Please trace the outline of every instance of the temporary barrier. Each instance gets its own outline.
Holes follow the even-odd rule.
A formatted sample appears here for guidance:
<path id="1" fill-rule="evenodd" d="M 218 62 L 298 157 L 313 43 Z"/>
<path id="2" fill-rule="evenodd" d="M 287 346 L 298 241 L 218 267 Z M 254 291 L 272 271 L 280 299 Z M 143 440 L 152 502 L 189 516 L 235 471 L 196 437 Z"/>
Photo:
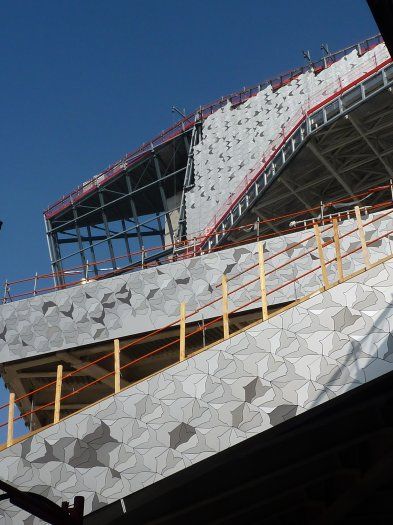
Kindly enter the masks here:
<path id="1" fill-rule="evenodd" d="M 187 340 L 194 335 L 218 323 L 222 323 L 224 340 L 235 335 L 229 333 L 230 317 L 252 304 L 262 304 L 262 321 L 278 312 L 269 312 L 269 296 L 275 292 L 303 279 L 307 275 L 320 271 L 322 275 L 323 287 L 317 286 L 312 294 L 323 291 L 352 277 L 360 271 L 344 276 L 342 270 L 342 260 L 359 251 L 363 253 L 365 264 L 361 271 L 371 268 L 392 257 L 391 255 L 373 263 L 370 262 L 368 250 L 371 245 L 391 235 L 393 231 L 386 231 L 380 236 L 367 240 L 364 235 L 364 228 L 387 216 L 393 217 L 392 209 L 380 213 L 368 221 L 363 222 L 359 207 L 354 207 L 353 214 L 356 218 L 356 227 L 340 235 L 337 217 L 315 220 L 311 225 L 314 231 L 314 235 L 307 236 L 297 244 L 306 245 L 315 235 L 316 245 L 266 273 L 265 262 L 273 259 L 284 251 L 293 250 L 293 244 L 265 259 L 261 242 L 258 249 L 258 261 L 236 275 L 241 275 L 258 266 L 259 268 L 258 276 L 229 291 L 228 289 L 229 278 L 223 277 L 217 285 L 223 288 L 222 296 L 214 299 L 193 311 L 186 314 L 186 303 L 180 304 L 180 318 L 148 334 L 142 336 L 121 347 L 118 340 L 114 340 L 114 350 L 71 372 L 64 374 L 61 365 L 58 366 L 56 379 L 18 398 L 11 392 L 9 403 L 0 406 L 0 410 L 8 409 L 8 418 L 0 424 L 0 428 L 7 426 L 7 447 L 15 442 L 13 430 L 15 422 L 53 406 L 55 407 L 54 424 L 61 419 L 61 408 L 64 401 L 108 378 L 114 377 L 113 392 L 117 394 L 120 390 L 120 376 L 122 371 L 174 346 L 180 349 L 176 362 L 180 362 L 191 356 L 187 349 Z M 316 266 L 266 292 L 265 277 L 316 251 L 319 255 Z M 102 376 L 67 393 L 63 393 L 65 382 L 73 376 L 107 359 L 113 359 L 113 369 Z M 147 343 L 157 335 L 177 325 L 179 329 L 179 337 L 139 357 L 133 358 L 127 351 L 141 343 Z M 33 408 L 14 418 L 14 404 L 39 392 L 55 387 L 54 398 L 46 404 Z M 193 316 L 218 301 L 222 301 L 223 307 L 222 314 L 210 320 L 194 330 L 187 333 L 187 324 Z M 260 280 L 260 293 L 254 298 L 229 311 L 228 304 L 228 297 Z M 342 255 L 340 248 L 343 239 L 357 231 L 360 245 Z M 338 281 L 329 282 L 326 268 L 334 262 L 337 266 Z M 327 261 L 323 250 L 330 245 L 334 245 L 336 255 Z M 322 241 L 324 234 L 333 228 L 333 237 L 326 242 Z M 309 294 L 284 307 L 290 308 L 309 297 Z M 126 351 L 130 362 L 121 365 L 121 357 Z M 375 210 L 387 204 L 383 203 L 375 206 Z M 204 346 L 197 352 L 205 350 Z"/>

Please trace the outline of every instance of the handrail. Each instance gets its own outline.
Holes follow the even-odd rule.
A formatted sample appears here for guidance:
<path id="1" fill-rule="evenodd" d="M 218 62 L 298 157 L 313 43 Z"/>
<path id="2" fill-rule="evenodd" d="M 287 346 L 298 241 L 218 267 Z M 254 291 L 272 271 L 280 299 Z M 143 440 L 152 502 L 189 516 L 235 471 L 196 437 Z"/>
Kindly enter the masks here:
<path id="1" fill-rule="evenodd" d="M 236 274 L 227 279 L 227 283 L 255 268 L 259 265 L 256 263 Z M 291 244 L 290 249 L 294 248 L 315 237 L 311 235 L 293 244 Z M 289 249 L 287 246 L 284 249 L 265 259 L 265 263 L 270 261 L 277 256 L 280 255 Z M 369 212 L 370 208 L 374 209 L 378 207 L 379 209 L 380 204 L 373 205 L 375 206 L 364 208 L 360 207 L 361 211 L 363 209 Z M 348 235 L 355 232 L 358 228 L 354 228 L 341 237 L 339 238 L 343 239 Z M 327 222 L 331 222 L 329 218 L 320 219 L 322 224 L 324 224 Z M 385 214 L 379 216 L 380 219 L 392 212 L 389 209 Z M 356 211 L 352 210 L 346 213 L 354 215 Z M 316 250 L 317 250 L 317 246 L 311 250 L 307 253 L 311 253 Z M 392 204 L 392 201 L 387 201 L 382 205 Z M 330 230 L 332 226 L 331 226 L 325 230 L 320 233 L 324 233 L 329 230 Z M 221 282 L 216 285 L 217 288 L 221 287 Z M 273 272 L 270 272 L 266 272 L 266 276 Z M 278 267 L 274 270 L 280 269 L 282 267 Z M 298 257 L 291 261 L 294 262 Z M 363 225 L 367 225 L 370 223 L 366 223 Z M 315 219 L 312 221 L 315 222 Z M 333 242 L 332 240 L 330 244 Z"/>
<path id="2" fill-rule="evenodd" d="M 363 41 L 328 55 L 318 61 L 290 71 L 275 78 L 220 98 L 213 102 L 199 108 L 164 131 L 150 141 L 142 145 L 102 172 L 80 185 L 68 194 L 63 196 L 47 208 L 44 213 L 46 218 L 51 218 L 71 203 L 94 190 L 95 186 L 99 186 L 125 169 L 129 169 L 135 162 L 139 160 L 153 148 L 157 147 L 174 138 L 194 125 L 195 120 L 203 120 L 229 102 L 234 105 L 242 103 L 254 96 L 260 91 L 270 86 L 276 90 L 292 81 L 293 79 L 307 71 L 312 70 L 318 73 L 327 68 L 345 56 L 356 50 L 360 56 L 371 50 L 383 41 L 382 35 L 378 34 Z"/>
<path id="3" fill-rule="evenodd" d="M 180 323 L 183 320 L 180 318 L 168 324 L 125 345 L 120 349 L 122 352 L 148 339 L 152 336 Z M 177 338 L 173 341 L 171 341 L 150 352 L 131 361 L 119 368 L 122 370 L 178 343 L 181 338 Z M 109 371 L 108 373 L 81 387 L 61 397 L 62 400 L 66 399 L 105 379 L 114 375 L 116 371 Z M 68 373 L 63 377 L 63 381 L 99 362 L 114 356 L 114 352 L 110 352 L 105 355 L 73 371 Z M 301 279 L 305 276 L 321 268 L 321 264 L 269 291 L 267 296 Z M 281 265 L 266 273 L 267 275 L 285 267 L 302 257 L 309 254 L 317 248 L 312 248 Z M 57 381 L 52 381 L 47 384 L 40 387 L 14 400 L 17 402 L 55 385 Z M 220 321 L 223 317 L 220 315 L 206 323 L 201 327 L 185 335 L 185 339 Z M 26 412 L 13 419 L 15 421 L 33 414 L 54 404 L 56 401 L 50 401 L 49 403 Z M 205 308 L 223 299 L 218 297 L 186 315 L 184 319 L 189 319 Z M 380 220 L 384 217 L 393 213 L 391 209 L 363 223 L 361 228 Z M 230 315 L 261 299 L 261 295 L 255 298 L 229 312 Z M 352 233 L 359 231 L 360 237 L 360 226 L 358 223 L 357 228 L 352 229 L 344 234 L 337 236 L 340 241 Z M 231 291 L 228 295 L 235 293 L 259 279 L 257 278 L 243 284 Z M 376 239 L 372 239 L 366 242 L 366 246 L 370 245 L 382 238 L 389 236 L 393 230 L 380 236 Z M 359 247 L 352 250 L 343 255 L 342 259 L 352 254 L 363 249 L 362 244 Z M 322 248 L 328 246 L 336 241 L 330 240 L 322 244 Z M 330 264 L 336 260 L 336 257 L 325 262 L 326 265 Z M 9 406 L 9 402 L 0 406 L 0 410 Z M 319 220 L 315 220 L 314 224 L 319 224 L 323 222 L 323 219 Z M 322 231 L 322 234 L 331 229 L 331 224 L 326 229 Z M 300 242 L 304 243 L 308 241 L 311 237 L 307 237 Z M 0 423 L 0 428 L 6 426 L 8 422 Z M 287 250 L 291 249 L 294 246 L 290 245 Z M 250 266 L 249 270 L 256 266 Z"/>
<path id="4" fill-rule="evenodd" d="M 86 275 L 86 266 L 80 265 L 67 270 L 60 272 L 37 274 L 33 276 L 12 281 L 6 281 L 3 286 L 4 293 L 2 300 L 3 304 L 16 300 L 32 297 L 42 294 L 65 289 L 70 287 L 105 278 L 105 275 L 115 276 L 117 274 L 126 271 L 128 265 L 117 270 L 110 270 L 106 273 L 95 276 Z M 301 225 L 282 229 L 278 232 L 270 233 L 263 235 L 255 234 L 241 241 L 235 241 L 213 247 L 209 249 L 209 253 L 241 245 L 247 242 L 251 242 L 257 238 L 261 240 L 301 230 L 304 226 Z M 325 203 L 325 207 L 347 202 L 350 204 L 353 199 L 359 199 L 367 195 L 385 191 L 391 189 L 391 185 L 387 184 L 373 187 L 349 197 L 344 197 Z M 312 208 L 307 208 L 295 212 L 267 218 L 259 222 L 259 226 L 266 224 L 282 221 L 287 218 L 293 219 L 299 216 L 320 210 L 320 206 L 316 206 Z M 60 276 L 67 277 L 76 275 L 81 276 L 79 279 L 60 285 L 51 286 L 40 288 L 38 286 L 39 281 Z M 194 249 L 195 243 L 190 245 L 183 245 L 184 249 L 183 253 L 176 254 L 176 260 L 186 259 L 201 255 L 202 249 Z M 141 262 L 132 264 L 131 272 L 141 269 L 154 267 L 172 261 L 172 257 L 167 257 L 155 262 L 146 263 Z M 11 294 L 11 287 L 17 285 L 28 283 L 34 283 L 34 289 L 16 294 Z M 220 234 L 225 233 L 237 232 L 246 230 L 255 225 L 255 223 L 232 227 L 219 231 Z M 98 261 L 88 263 L 89 267 L 107 262 L 111 259 L 105 259 Z M 141 251 L 132 252 L 134 255 L 142 253 Z M 202 239 L 204 236 L 198 236 L 195 240 Z M 169 243 L 166 247 L 175 246 Z M 128 254 L 118 257 L 125 258 Z M 219 232 L 211 232 L 212 235 Z M 151 250 L 156 249 L 152 246 Z"/>

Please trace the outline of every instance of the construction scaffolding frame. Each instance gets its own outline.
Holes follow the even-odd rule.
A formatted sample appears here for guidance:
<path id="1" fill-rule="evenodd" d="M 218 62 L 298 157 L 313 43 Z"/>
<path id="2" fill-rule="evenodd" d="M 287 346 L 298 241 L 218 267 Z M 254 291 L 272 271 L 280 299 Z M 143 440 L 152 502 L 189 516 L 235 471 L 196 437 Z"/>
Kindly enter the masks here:
<path id="1" fill-rule="evenodd" d="M 148 153 L 130 167 L 126 165 L 116 176 L 109 179 L 103 184 L 95 183 L 95 188 L 80 199 L 72 199 L 70 204 L 52 217 L 45 216 L 45 225 L 52 268 L 56 285 L 64 284 L 64 270 L 77 261 L 86 267 L 86 280 L 90 273 L 96 277 L 103 271 L 107 272 L 109 268 L 100 268 L 95 261 L 105 258 L 109 259 L 112 270 L 117 271 L 117 255 L 127 253 L 129 266 L 145 261 L 161 259 L 174 249 L 170 247 L 185 233 L 184 224 L 184 183 L 187 178 L 187 188 L 192 184 L 192 154 L 190 154 L 190 143 L 194 144 L 199 135 L 195 131 L 195 124 L 168 142 L 156 148 L 152 143 Z M 143 254 L 148 249 L 148 257 Z M 135 252 L 141 254 L 136 258 Z"/>

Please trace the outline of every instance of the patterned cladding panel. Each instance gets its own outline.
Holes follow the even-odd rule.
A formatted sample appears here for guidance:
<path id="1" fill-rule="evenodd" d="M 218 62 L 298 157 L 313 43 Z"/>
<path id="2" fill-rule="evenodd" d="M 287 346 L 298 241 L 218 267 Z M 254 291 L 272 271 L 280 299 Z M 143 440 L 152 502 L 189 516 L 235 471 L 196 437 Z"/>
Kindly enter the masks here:
<path id="1" fill-rule="evenodd" d="M 44 494 L 54 500 L 71 499 L 76 493 L 86 496 L 88 512 L 138 490 L 322 403 L 383 374 L 393 370 L 393 343 L 391 332 L 393 317 L 393 262 L 389 261 L 291 309 L 226 341 L 89 408 L 1 452 L 0 457 L 1 477 L 25 489 Z M 0 523 L 10 525 L 40 523 L 4 501 L 0 503 Z"/>
<path id="2" fill-rule="evenodd" d="M 195 187 L 186 194 L 187 233 L 190 238 L 205 228 L 221 205 L 235 192 L 240 182 L 253 171 L 273 142 L 276 141 L 283 128 L 288 132 L 302 116 L 304 108 L 309 109 L 323 101 L 339 87 L 338 78 L 344 79 L 344 85 L 359 77 L 389 57 L 385 44 L 380 44 L 376 48 L 360 57 L 354 51 L 318 74 L 307 72 L 299 76 L 289 84 L 274 92 L 270 86 L 246 102 L 234 108 L 230 104 L 208 117 L 204 123 L 202 140 L 194 149 Z"/>
<path id="3" fill-rule="evenodd" d="M 184 300 L 187 304 L 187 312 L 191 312 L 213 299 L 220 299 L 221 290 L 218 285 L 224 272 L 231 278 L 257 262 L 257 247 L 255 242 L 247 245 L 108 279 L 89 283 L 53 293 L 0 306 L 0 362 L 4 362 L 107 340 L 156 329 L 176 320 L 179 316 L 179 304 Z M 284 267 L 279 267 L 316 247 L 312 229 L 267 240 L 265 246 L 268 299 L 270 304 L 278 304 L 301 297 L 315 290 L 321 283 L 319 271 L 309 274 L 284 288 L 278 288 L 285 283 L 301 276 L 319 264 L 316 250 Z M 230 295 L 230 309 L 236 308 L 260 295 L 259 283 L 255 282 L 250 286 Z M 382 218 L 366 227 L 366 239 L 375 238 L 387 232 L 393 231 L 393 220 L 389 215 Z M 371 261 L 376 260 L 391 253 L 392 236 L 370 245 Z M 348 274 L 364 265 L 360 250 L 343 260 L 344 273 Z M 230 291 L 258 276 L 258 268 L 253 270 L 233 279 L 229 284 Z M 359 235 L 355 231 L 342 240 L 343 255 L 359 246 Z M 210 317 L 221 314 L 221 303 L 219 300 L 214 304 L 190 320 Z M 357 227 L 352 219 L 340 224 L 340 230 L 343 235 Z M 335 263 L 328 266 L 329 278 L 332 282 L 337 279 Z M 327 261 L 334 258 L 334 246 L 330 245 L 324 249 Z M 323 240 L 327 241 L 332 238 L 332 228 L 324 227 Z M 258 303 L 253 303 L 247 308 L 255 308 Z M 307 238 L 302 245 L 296 244 Z"/>

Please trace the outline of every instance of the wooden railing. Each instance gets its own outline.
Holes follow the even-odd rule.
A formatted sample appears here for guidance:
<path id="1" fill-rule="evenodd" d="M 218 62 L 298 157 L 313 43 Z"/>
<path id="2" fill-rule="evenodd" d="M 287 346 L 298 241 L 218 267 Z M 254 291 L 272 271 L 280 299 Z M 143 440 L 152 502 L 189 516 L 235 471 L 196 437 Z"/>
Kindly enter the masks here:
<path id="1" fill-rule="evenodd" d="M 205 346 L 187 355 L 187 339 L 211 326 L 221 323 L 223 339 L 228 339 L 234 335 L 230 330 L 230 320 L 232 316 L 254 304 L 259 304 L 261 311 L 258 322 L 266 321 L 270 317 L 307 299 L 309 294 L 273 313 L 269 313 L 269 296 L 315 272 L 321 271 L 322 287 L 316 287 L 312 294 L 326 290 L 352 277 L 354 273 L 344 276 L 342 260 L 361 250 L 364 266 L 360 271 L 364 271 L 384 261 L 386 256 L 374 263 L 370 262 L 369 246 L 392 234 L 393 230 L 386 232 L 382 235 L 366 241 L 364 227 L 393 214 L 391 209 L 383 211 L 368 221 L 363 222 L 360 209 L 357 205 L 353 210 L 356 227 L 340 235 L 338 218 L 334 216 L 331 220 L 313 221 L 311 234 L 296 244 L 303 245 L 311 239 L 315 238 L 315 246 L 267 272 L 265 267 L 266 263 L 286 251 L 294 248 L 294 243 L 273 255 L 265 256 L 263 242 L 258 242 L 258 261 L 229 278 L 225 274 L 216 286 L 222 289 L 220 296 L 208 302 L 192 312 L 186 313 L 186 303 L 180 303 L 180 318 L 148 334 L 142 336 L 121 347 L 119 339 L 113 340 L 113 351 L 98 358 L 71 372 L 64 374 L 62 365 L 58 364 L 56 379 L 16 399 L 15 393 L 10 393 L 9 402 L 0 406 L 0 410 L 8 409 L 8 418 L 0 424 L 0 428 L 7 426 L 7 447 L 15 443 L 14 430 L 15 422 L 37 413 L 50 407 L 54 408 L 53 425 L 61 421 L 61 409 L 66 400 L 108 378 L 113 378 L 113 393 L 116 394 L 121 391 L 121 374 L 125 369 L 166 350 L 174 345 L 178 347 L 178 362 L 184 361 L 188 357 L 213 345 Z M 266 287 L 266 277 L 314 252 L 318 252 L 318 264 L 295 278 L 287 281 L 268 291 Z M 121 360 L 122 353 L 139 344 L 147 342 L 156 335 L 164 332 L 178 324 L 179 335 L 176 339 L 122 365 Z M 113 359 L 113 369 L 102 376 L 63 395 L 64 382 L 78 373 L 108 358 Z M 44 405 L 29 410 L 15 417 L 15 403 L 53 387 L 55 391 L 53 399 Z M 195 329 L 187 333 L 187 324 L 193 316 L 217 302 L 222 303 L 222 313 Z M 258 281 L 260 285 L 260 293 L 256 297 L 229 311 L 229 296 L 230 296 Z M 235 278 L 250 271 L 258 267 L 258 275 L 245 283 L 230 290 L 228 284 Z M 342 255 L 341 250 L 342 240 L 353 233 L 357 234 L 360 241 L 359 246 Z M 338 280 L 329 283 L 327 267 L 334 263 L 336 267 Z M 334 257 L 326 261 L 324 249 L 332 244 L 334 248 Z M 323 242 L 322 235 L 333 229 L 333 234 L 330 240 Z M 378 211 L 388 203 L 384 202 L 372 207 L 370 211 Z M 30 432 L 21 439 L 28 437 Z"/>

